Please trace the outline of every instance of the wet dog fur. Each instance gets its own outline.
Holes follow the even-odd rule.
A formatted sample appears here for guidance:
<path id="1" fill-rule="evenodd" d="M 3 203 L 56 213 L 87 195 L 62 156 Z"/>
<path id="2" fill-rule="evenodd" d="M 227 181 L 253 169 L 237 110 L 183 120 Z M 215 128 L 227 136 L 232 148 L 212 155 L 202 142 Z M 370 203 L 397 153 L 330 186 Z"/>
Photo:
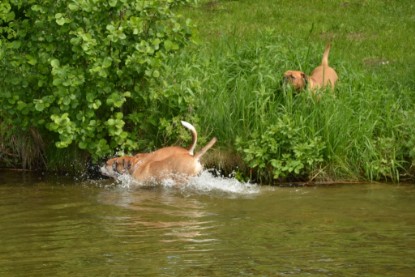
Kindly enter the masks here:
<path id="1" fill-rule="evenodd" d="M 182 125 L 191 131 L 192 135 L 192 144 L 188 149 L 176 146 L 165 147 L 149 153 L 140 153 L 134 156 L 125 156 L 109 159 L 101 169 L 102 174 L 116 179 L 121 174 L 129 174 L 136 180 L 143 183 L 147 183 L 151 182 L 158 183 L 168 179 L 180 183 L 185 182 L 190 177 L 198 175 L 203 169 L 199 159 L 217 142 L 215 137 L 195 155 L 194 152 L 197 142 L 197 132 L 193 125 L 182 120 Z"/>

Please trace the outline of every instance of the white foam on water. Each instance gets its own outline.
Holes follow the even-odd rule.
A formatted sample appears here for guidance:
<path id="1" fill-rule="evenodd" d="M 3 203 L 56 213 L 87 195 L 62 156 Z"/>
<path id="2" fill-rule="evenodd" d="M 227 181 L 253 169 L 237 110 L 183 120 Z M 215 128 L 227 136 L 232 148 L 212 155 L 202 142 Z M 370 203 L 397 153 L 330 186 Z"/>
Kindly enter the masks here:
<path id="1" fill-rule="evenodd" d="M 190 178 L 188 182 L 184 184 L 176 184 L 175 178 L 167 178 L 160 184 L 150 183 L 143 184 L 136 181 L 130 175 L 126 174 L 118 176 L 117 180 L 118 186 L 128 189 L 144 187 L 160 186 L 163 188 L 176 188 L 185 193 L 207 194 L 212 193 L 222 193 L 240 195 L 252 195 L 260 193 L 260 186 L 246 182 L 247 183 L 241 182 L 234 178 L 221 177 L 215 176 L 209 171 L 205 170 L 198 176 Z"/>
<path id="2" fill-rule="evenodd" d="M 191 178 L 189 182 L 185 186 L 185 188 L 190 188 L 198 191 L 205 192 L 215 191 L 228 193 L 249 195 L 250 194 L 256 194 L 260 192 L 259 186 L 255 184 L 241 182 L 234 178 L 217 177 L 208 171 L 204 170 L 202 174 L 196 177 Z"/>

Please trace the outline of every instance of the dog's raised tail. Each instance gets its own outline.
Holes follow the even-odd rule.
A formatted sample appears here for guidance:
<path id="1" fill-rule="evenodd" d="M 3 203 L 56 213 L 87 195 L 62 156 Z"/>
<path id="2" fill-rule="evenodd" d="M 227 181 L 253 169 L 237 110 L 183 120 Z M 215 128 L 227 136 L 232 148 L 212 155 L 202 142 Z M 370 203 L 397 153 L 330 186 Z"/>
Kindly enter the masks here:
<path id="1" fill-rule="evenodd" d="M 211 147 L 215 144 L 217 140 L 216 137 L 214 137 L 197 153 L 196 153 L 194 157 L 197 159 L 200 159 Z"/>
<path id="2" fill-rule="evenodd" d="M 326 45 L 322 60 L 322 64 L 323 66 L 327 66 L 329 65 L 328 60 L 329 55 L 330 51 L 331 45 L 330 43 L 326 43 L 328 44 Z"/>
<path id="3" fill-rule="evenodd" d="M 193 156 L 194 155 L 194 151 L 197 143 L 197 139 L 198 137 L 197 132 L 194 126 L 191 124 L 185 121 L 181 121 L 181 124 L 186 128 L 190 130 L 192 134 L 192 143 L 190 147 L 189 148 L 189 154 Z"/>

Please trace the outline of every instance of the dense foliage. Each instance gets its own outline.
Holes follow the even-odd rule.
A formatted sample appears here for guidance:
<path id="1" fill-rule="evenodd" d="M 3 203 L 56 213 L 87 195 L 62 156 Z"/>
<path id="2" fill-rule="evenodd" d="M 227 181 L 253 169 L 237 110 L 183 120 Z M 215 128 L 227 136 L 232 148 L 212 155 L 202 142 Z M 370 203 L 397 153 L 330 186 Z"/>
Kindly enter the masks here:
<path id="1" fill-rule="evenodd" d="M 287 39 L 272 30 L 257 33 L 256 40 L 242 42 L 239 37 L 225 37 L 213 47 L 209 45 L 182 54 L 176 61 L 176 78 L 186 80 L 190 84 L 198 84 L 197 111 L 205 129 L 213 130 L 220 142 L 237 151 L 244 163 L 234 165 L 235 170 L 243 170 L 236 175 L 249 176 L 264 183 L 298 180 L 332 181 L 337 180 L 400 180 L 413 176 L 415 161 L 415 115 L 414 111 L 415 93 L 411 87 L 400 85 L 390 85 L 382 74 L 370 75 L 355 67 L 351 61 L 338 60 L 338 44 L 334 44 L 330 61 L 341 77 L 334 92 L 320 90 L 320 98 L 306 92 L 297 93 L 282 85 L 281 81 L 284 71 L 290 68 L 297 68 L 299 59 L 308 73 L 321 59 L 325 43 L 306 43 L 302 40 L 290 38 L 289 42 L 296 46 L 297 52 L 287 50 Z"/>
<path id="2" fill-rule="evenodd" d="M 249 166 L 256 169 L 258 177 L 264 176 L 268 181 L 274 179 L 290 177 L 292 178 L 308 176 L 311 170 L 319 164 L 323 162 L 323 150 L 325 146 L 320 136 L 310 137 L 302 129 L 306 128 L 306 124 L 301 127 L 295 126 L 293 119 L 284 114 L 283 117 L 278 119 L 276 123 L 271 123 L 264 132 L 260 133 L 254 131 L 250 136 L 243 139 L 239 138 L 236 141 L 237 146 Z"/>
<path id="3" fill-rule="evenodd" d="M 3 127 L 27 130 L 33 127 L 44 136 L 48 136 L 57 148 L 76 147 L 86 150 L 95 158 L 113 153 L 114 149 L 129 151 L 143 146 L 147 134 L 154 136 L 160 128 L 168 128 L 175 116 L 186 114 L 193 98 L 175 94 L 174 84 L 163 83 L 165 75 L 172 71 L 166 65 L 167 60 L 189 42 L 191 34 L 191 24 L 173 12 L 173 7 L 191 0 L 156 0 L 152 1 L 132 0 L 89 1 L 79 0 L 41 0 L 3 0 L 0 4 L 0 119 Z"/>

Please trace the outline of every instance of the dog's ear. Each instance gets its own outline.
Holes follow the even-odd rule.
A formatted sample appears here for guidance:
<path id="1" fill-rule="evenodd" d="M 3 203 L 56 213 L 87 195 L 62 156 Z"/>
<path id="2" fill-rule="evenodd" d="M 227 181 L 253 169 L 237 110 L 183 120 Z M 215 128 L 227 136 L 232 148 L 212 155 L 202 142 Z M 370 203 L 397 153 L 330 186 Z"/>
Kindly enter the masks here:
<path id="1" fill-rule="evenodd" d="M 287 74 L 285 78 L 286 81 L 291 81 L 291 82 L 295 80 L 296 78 L 295 74 L 291 73 L 289 74 Z"/>
<path id="2" fill-rule="evenodd" d="M 286 71 L 283 75 L 283 79 L 286 80 L 290 80 L 288 79 L 292 78 L 292 71 L 288 70 L 290 71 Z"/>

